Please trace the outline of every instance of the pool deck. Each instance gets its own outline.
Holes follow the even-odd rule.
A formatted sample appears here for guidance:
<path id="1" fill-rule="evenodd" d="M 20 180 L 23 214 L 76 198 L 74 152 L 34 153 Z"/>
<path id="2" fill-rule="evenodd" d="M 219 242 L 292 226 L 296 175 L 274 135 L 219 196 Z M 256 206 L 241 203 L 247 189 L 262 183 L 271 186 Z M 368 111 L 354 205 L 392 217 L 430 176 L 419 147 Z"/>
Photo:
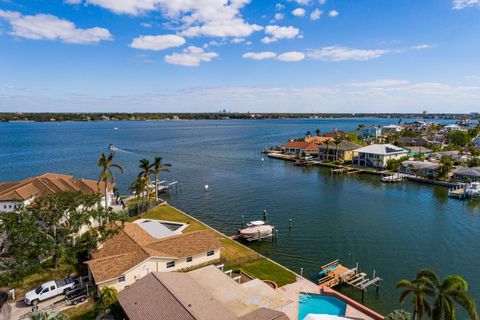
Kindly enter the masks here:
<path id="1" fill-rule="evenodd" d="M 320 289 L 318 285 L 302 277 L 297 277 L 297 281 L 295 282 L 276 289 L 277 292 L 292 301 L 292 303 L 283 307 L 282 311 L 287 314 L 288 317 L 293 320 L 303 320 L 298 318 L 299 304 L 299 299 L 300 293 L 319 294 L 324 294 L 330 296 L 334 296 L 344 301 L 347 305 L 345 315 L 345 317 L 354 319 L 375 320 L 383 319 L 383 316 L 369 309 L 355 301 L 345 296 L 330 288 L 326 288 Z"/>

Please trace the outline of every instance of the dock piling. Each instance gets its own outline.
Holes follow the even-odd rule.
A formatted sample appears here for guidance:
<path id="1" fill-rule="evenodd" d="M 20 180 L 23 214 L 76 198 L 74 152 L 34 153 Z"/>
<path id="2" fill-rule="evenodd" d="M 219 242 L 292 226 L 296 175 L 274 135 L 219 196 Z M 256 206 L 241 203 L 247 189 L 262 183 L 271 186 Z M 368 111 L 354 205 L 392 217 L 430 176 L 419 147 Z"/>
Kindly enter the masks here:
<path id="1" fill-rule="evenodd" d="M 289 229 L 293 228 L 292 227 L 292 220 L 290 217 L 289 222 Z"/>

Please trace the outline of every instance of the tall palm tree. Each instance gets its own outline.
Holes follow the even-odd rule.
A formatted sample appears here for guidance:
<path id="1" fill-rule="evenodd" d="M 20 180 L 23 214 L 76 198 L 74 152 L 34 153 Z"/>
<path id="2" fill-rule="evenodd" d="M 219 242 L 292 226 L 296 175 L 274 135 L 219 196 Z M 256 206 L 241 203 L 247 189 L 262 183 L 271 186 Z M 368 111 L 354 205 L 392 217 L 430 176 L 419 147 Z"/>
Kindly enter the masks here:
<path id="1" fill-rule="evenodd" d="M 478 320 L 476 305 L 471 296 L 467 293 L 468 289 L 467 283 L 460 275 L 453 275 L 447 276 L 442 283 L 436 273 L 428 269 L 423 269 L 416 275 L 429 282 L 431 286 L 435 288 L 436 294 L 432 317 L 433 320 L 449 319 L 456 319 L 456 304 L 460 305 L 469 315 L 470 319 L 474 320 Z"/>
<path id="2" fill-rule="evenodd" d="M 153 166 L 148 159 L 141 159 L 140 162 L 139 169 L 140 167 L 141 171 L 138 176 L 138 178 L 143 177 L 145 184 L 145 188 L 146 198 L 148 202 L 150 198 L 150 177 L 153 173 L 152 168 L 154 167 Z"/>
<path id="3" fill-rule="evenodd" d="M 136 197 L 137 201 L 137 213 L 140 214 L 140 208 L 143 207 L 144 202 L 143 197 L 144 192 L 145 194 L 146 182 L 145 184 L 145 179 L 142 175 L 133 182 L 129 189 Z"/>
<path id="4" fill-rule="evenodd" d="M 325 142 L 326 146 L 327 146 L 326 151 L 326 156 L 328 162 L 329 160 L 329 148 L 331 141 L 331 139 L 327 139 Z"/>
<path id="5" fill-rule="evenodd" d="M 115 183 L 115 177 L 111 168 L 115 168 L 119 170 L 122 175 L 125 169 L 119 164 L 113 163 L 114 155 L 115 155 L 114 151 L 110 151 L 109 155 L 107 156 L 102 152 L 97 162 L 97 167 L 101 167 L 101 172 L 97 183 L 98 187 L 101 181 L 105 182 L 104 183 L 105 201 L 105 209 L 108 209 L 108 181 Z"/>
<path id="6" fill-rule="evenodd" d="M 338 145 L 342 142 L 342 138 L 340 136 L 336 136 L 334 139 L 335 149 L 335 161 L 338 161 Z"/>
<path id="7" fill-rule="evenodd" d="M 411 281 L 407 280 L 402 280 L 396 284 L 396 288 L 403 290 L 400 296 L 400 303 L 404 303 L 408 296 L 413 295 L 412 303 L 413 307 L 413 320 L 421 320 L 425 314 L 430 318 L 432 314 L 432 308 L 426 298 L 429 296 L 431 297 L 435 295 L 435 290 L 433 286 L 427 280 L 417 276 L 416 279 Z"/>
<path id="8" fill-rule="evenodd" d="M 162 159 L 162 157 L 158 156 L 154 158 L 153 168 L 153 172 L 155 176 L 155 201 L 158 201 L 158 184 L 160 172 L 168 172 L 171 171 L 165 167 L 170 166 L 170 165 L 161 163 Z"/>
<path id="9" fill-rule="evenodd" d="M 321 130 L 317 128 L 315 131 L 316 131 L 316 135 L 319 136 L 321 135 Z"/>

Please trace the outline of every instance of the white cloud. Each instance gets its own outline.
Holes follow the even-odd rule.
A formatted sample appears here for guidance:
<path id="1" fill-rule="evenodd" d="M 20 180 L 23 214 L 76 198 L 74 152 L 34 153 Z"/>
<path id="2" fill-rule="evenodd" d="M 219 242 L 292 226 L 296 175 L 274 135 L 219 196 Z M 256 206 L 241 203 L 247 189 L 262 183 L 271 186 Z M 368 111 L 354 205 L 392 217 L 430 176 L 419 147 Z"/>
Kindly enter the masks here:
<path id="1" fill-rule="evenodd" d="M 310 15 L 310 19 L 313 20 L 319 20 L 321 16 L 324 13 L 319 9 L 318 8 L 314 10 Z"/>
<path id="2" fill-rule="evenodd" d="M 306 10 L 302 8 L 297 8 L 292 11 L 292 15 L 296 16 L 297 17 L 301 17 L 305 16 Z"/>
<path id="3" fill-rule="evenodd" d="M 286 52 L 282 54 L 278 55 L 277 59 L 281 61 L 290 62 L 295 62 L 304 60 L 305 56 L 305 54 L 301 52 L 293 51 L 289 52 Z"/>
<path id="4" fill-rule="evenodd" d="M 185 44 L 186 40 L 182 37 L 175 35 L 143 35 L 133 39 L 133 40 L 129 46 L 133 48 L 147 50 L 151 50 L 158 51 L 163 50 L 169 48 L 181 46 Z"/>
<path id="5" fill-rule="evenodd" d="M 242 55 L 243 58 L 257 60 L 273 59 L 274 58 L 277 56 L 276 53 L 267 51 L 265 52 L 248 52 Z"/>
<path id="6" fill-rule="evenodd" d="M 310 4 L 310 0 L 293 0 L 298 4 L 302 5 L 306 5 Z"/>
<path id="7" fill-rule="evenodd" d="M 318 0 L 319 4 L 322 5 L 326 3 L 326 0 Z"/>
<path id="8" fill-rule="evenodd" d="M 234 38 L 229 42 L 236 44 L 240 43 L 245 42 L 245 39 L 243 38 Z"/>
<path id="9" fill-rule="evenodd" d="M 11 27 L 10 35 L 35 40 L 59 40 L 66 43 L 83 44 L 94 44 L 106 40 L 112 40 L 112 36 L 107 29 L 99 27 L 84 29 L 77 28 L 74 23 L 48 14 L 41 14 L 26 16 L 14 11 L 5 11 L 0 9 L 0 18 L 8 21 Z"/>
<path id="10" fill-rule="evenodd" d="M 189 46 L 180 53 L 174 53 L 170 55 L 165 56 L 165 60 L 167 63 L 180 65 L 184 66 L 193 67 L 199 66 L 201 62 L 208 62 L 217 57 L 219 55 L 214 52 L 207 52 L 203 49 L 199 47 L 193 46 Z"/>
<path id="11" fill-rule="evenodd" d="M 330 61 L 345 61 L 347 60 L 364 61 L 380 57 L 390 52 L 387 50 L 382 50 L 378 49 L 372 50 L 357 49 L 344 47 L 330 46 L 312 50 L 308 53 L 308 57 L 315 60 Z"/>
<path id="12" fill-rule="evenodd" d="M 144 22 L 140 23 L 141 26 L 147 28 L 151 28 L 152 26 L 152 24 Z"/>
<path id="13" fill-rule="evenodd" d="M 279 3 L 277 3 L 275 7 L 276 10 L 283 10 L 285 7 L 283 4 Z"/>
<path id="14" fill-rule="evenodd" d="M 274 15 L 274 19 L 277 20 L 282 20 L 284 18 L 284 14 L 282 13 L 277 13 Z"/>
<path id="15" fill-rule="evenodd" d="M 339 15 L 339 12 L 335 10 L 331 10 L 329 13 L 330 18 L 331 17 L 335 17 Z"/>
<path id="16" fill-rule="evenodd" d="M 428 49 L 433 47 L 432 45 L 426 44 L 418 44 L 420 45 L 412 46 L 411 49 L 421 50 L 422 49 Z"/>
<path id="17" fill-rule="evenodd" d="M 166 18 L 179 23 L 181 31 L 179 35 L 190 37 L 200 36 L 219 37 L 246 37 L 256 31 L 262 30 L 262 26 L 247 23 L 242 17 L 240 10 L 252 0 L 233 0 L 229 1 L 223 0 L 122 0 L 83 0 L 88 4 L 100 6 L 113 12 L 119 14 L 126 14 L 137 16 L 152 11 L 161 11 Z"/>
<path id="18" fill-rule="evenodd" d="M 410 84 L 410 82 L 405 80 L 387 79 L 380 79 L 376 80 L 363 82 L 359 82 L 353 81 L 346 84 L 347 86 L 358 87 L 387 87 L 404 86 Z"/>
<path id="19" fill-rule="evenodd" d="M 65 3 L 70 4 L 81 4 L 82 2 L 82 0 L 64 0 Z"/>
<path id="20" fill-rule="evenodd" d="M 269 25 L 265 27 L 265 32 L 268 36 L 263 38 L 261 41 L 266 44 L 270 43 L 275 42 L 281 39 L 292 39 L 298 36 L 300 32 L 300 30 L 296 28 L 291 26 L 285 27 L 281 27 L 277 25 Z"/>
<path id="21" fill-rule="evenodd" d="M 453 4 L 453 9 L 458 10 L 460 10 L 469 7 L 476 7 L 480 8 L 480 0 L 453 0 L 452 6 Z"/>

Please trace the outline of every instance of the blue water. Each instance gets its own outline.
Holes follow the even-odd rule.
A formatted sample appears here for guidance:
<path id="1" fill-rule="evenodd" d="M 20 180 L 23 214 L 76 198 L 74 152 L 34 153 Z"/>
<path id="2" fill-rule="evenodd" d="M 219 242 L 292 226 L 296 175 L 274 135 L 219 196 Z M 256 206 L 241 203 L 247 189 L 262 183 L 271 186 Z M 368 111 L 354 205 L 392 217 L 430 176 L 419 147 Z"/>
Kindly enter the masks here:
<path id="1" fill-rule="evenodd" d="M 345 316 L 346 307 L 346 303 L 339 299 L 335 297 L 321 295 L 311 294 L 301 294 L 299 300 L 299 308 L 298 319 L 302 320 L 309 314 L 326 314 L 336 316 Z"/>
<path id="2" fill-rule="evenodd" d="M 448 198 L 446 189 L 410 182 L 399 184 L 382 184 L 377 176 L 363 175 L 332 175 L 325 167 L 298 168 L 291 163 L 266 158 L 262 165 L 260 151 L 267 146 L 281 144 L 294 137 L 303 136 L 305 131 L 319 128 L 323 132 L 336 128 L 344 130 L 354 129 L 360 124 L 395 124 L 398 119 L 295 119 L 290 120 L 161 121 L 33 123 L 0 123 L 0 181 L 14 181 L 48 172 L 64 173 L 85 178 L 98 179 L 99 171 L 96 165 L 99 153 L 108 151 L 108 144 L 113 143 L 121 150 L 116 153 L 116 161 L 125 167 L 125 175 L 116 173 L 117 183 L 124 193 L 138 174 L 138 159 L 162 155 L 164 161 L 172 164 L 171 173 L 165 173 L 162 178 L 180 181 L 181 191 L 165 197 L 167 201 L 227 234 L 234 234 L 241 224 L 241 215 L 245 215 L 245 220 L 259 220 L 263 209 L 268 209 L 270 222 L 279 229 L 279 239 L 277 244 L 266 241 L 259 244 L 252 244 L 253 248 L 298 272 L 303 268 L 305 276 L 312 277 L 320 271 L 320 266 L 338 258 L 345 264 L 352 267 L 358 262 L 361 269 L 371 277 L 374 269 L 383 279 L 378 297 L 372 289 L 366 296 L 365 304 L 382 313 L 386 313 L 399 306 L 395 284 L 401 279 L 412 279 L 419 268 L 430 267 L 442 276 L 460 273 L 468 280 L 470 293 L 480 302 L 480 278 L 477 273 L 480 260 L 480 201 L 460 201 Z M 360 292 L 346 288 L 341 292 L 359 301 Z M 293 218 L 293 227 L 289 230 L 287 221 Z M 204 191 L 204 184 L 209 184 L 209 192 Z"/>

